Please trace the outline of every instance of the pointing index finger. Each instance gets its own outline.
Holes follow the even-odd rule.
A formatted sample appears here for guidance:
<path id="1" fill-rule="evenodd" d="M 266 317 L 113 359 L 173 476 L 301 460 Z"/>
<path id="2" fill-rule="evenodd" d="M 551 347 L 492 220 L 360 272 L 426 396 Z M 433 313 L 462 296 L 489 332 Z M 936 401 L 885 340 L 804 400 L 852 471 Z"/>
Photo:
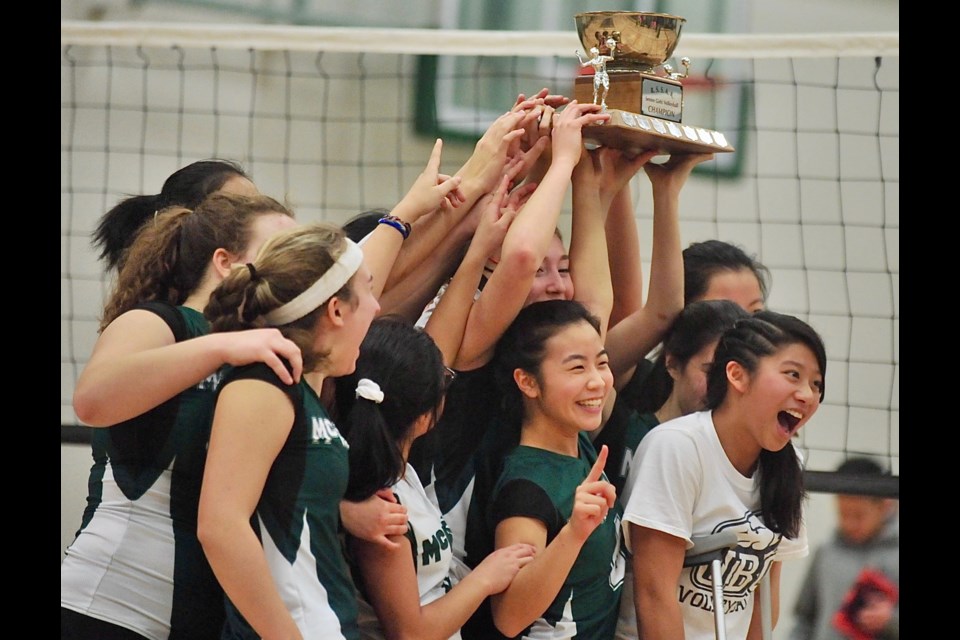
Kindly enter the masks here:
<path id="1" fill-rule="evenodd" d="M 590 482 L 594 482 L 600 479 L 602 475 L 608 455 L 608 449 L 607 445 L 603 445 L 594 464 L 584 482 L 586 483 Z"/>

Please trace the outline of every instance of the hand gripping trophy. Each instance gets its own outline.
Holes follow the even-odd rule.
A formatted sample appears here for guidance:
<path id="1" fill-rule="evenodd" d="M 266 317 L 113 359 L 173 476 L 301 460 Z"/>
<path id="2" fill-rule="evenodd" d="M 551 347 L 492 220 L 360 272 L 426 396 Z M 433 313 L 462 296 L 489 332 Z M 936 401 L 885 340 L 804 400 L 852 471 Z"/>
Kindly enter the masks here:
<path id="1" fill-rule="evenodd" d="M 592 47 L 589 52 L 593 56 L 591 59 L 584 61 L 579 50 L 575 51 L 582 67 L 592 66 L 594 68 L 593 91 L 593 103 L 598 105 L 598 96 L 600 105 L 604 111 L 607 107 L 606 102 L 606 98 L 609 91 L 610 83 L 609 77 L 606 66 L 608 62 L 614 61 L 614 55 L 601 55 L 598 47 Z M 614 53 L 616 49 L 616 41 L 612 38 L 608 38 L 605 43 L 610 54 Z"/>

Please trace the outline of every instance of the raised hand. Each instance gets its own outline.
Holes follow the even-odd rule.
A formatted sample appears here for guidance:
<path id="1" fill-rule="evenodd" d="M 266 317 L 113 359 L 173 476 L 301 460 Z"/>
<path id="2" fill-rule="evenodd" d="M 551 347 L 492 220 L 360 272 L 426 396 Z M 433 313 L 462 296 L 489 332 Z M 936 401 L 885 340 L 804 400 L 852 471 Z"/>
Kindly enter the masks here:
<path id="1" fill-rule="evenodd" d="M 511 206 L 509 188 L 511 179 L 509 175 L 505 174 L 494 192 L 484 197 L 477 206 L 482 208 L 477 228 L 473 238 L 471 247 L 485 257 L 491 256 L 500 246 L 519 208 L 515 204 Z"/>
<path id="2" fill-rule="evenodd" d="M 687 153 L 683 154 L 672 154 L 667 162 L 660 164 L 646 162 L 643 167 L 652 184 L 654 189 L 667 189 L 669 193 L 678 194 L 696 165 L 714 158 L 714 153 Z"/>
<path id="3" fill-rule="evenodd" d="M 536 114 L 530 111 L 531 103 L 528 107 L 509 111 L 496 119 L 488 128 L 476 145 L 473 153 L 457 174 L 468 184 L 476 199 L 496 188 L 499 179 L 509 158 L 520 153 L 520 139 L 524 134 L 527 121 L 536 119 Z"/>
<path id="4" fill-rule="evenodd" d="M 643 151 L 635 155 L 628 154 L 620 150 L 608 147 L 603 147 L 591 153 L 596 155 L 599 172 L 597 177 L 601 202 L 604 207 L 608 207 L 616 194 L 627 185 L 630 181 L 658 152 L 654 150 Z"/>
<path id="5" fill-rule="evenodd" d="M 602 111 L 600 105 L 584 103 L 573 100 L 553 119 L 552 144 L 552 163 L 564 160 L 571 161 L 574 166 L 579 160 L 583 150 L 582 135 L 582 128 L 590 124 L 609 121 L 610 115 Z"/>
<path id="6" fill-rule="evenodd" d="M 455 207 L 465 200 L 464 194 L 458 191 L 462 180 L 460 176 L 450 177 L 439 173 L 442 148 L 442 140 L 438 138 L 432 150 L 430 157 L 424 170 L 420 173 L 403 199 L 394 210 L 397 215 L 407 222 L 411 223 L 423 216 L 439 209 L 443 206 Z"/>
<path id="7" fill-rule="evenodd" d="M 539 92 L 528 98 L 523 93 L 519 94 L 516 103 L 518 105 L 528 100 L 542 100 L 544 104 L 555 109 L 562 107 L 570 102 L 569 98 L 560 94 L 550 94 L 548 88 L 542 88 Z"/>
<path id="8" fill-rule="evenodd" d="M 613 485 L 602 477 L 608 454 L 607 446 L 603 445 L 593 466 L 584 481 L 577 487 L 573 509 L 569 522 L 574 533 L 581 541 L 586 540 L 595 529 L 604 521 L 609 510 L 614 506 L 616 499 L 616 491 Z"/>

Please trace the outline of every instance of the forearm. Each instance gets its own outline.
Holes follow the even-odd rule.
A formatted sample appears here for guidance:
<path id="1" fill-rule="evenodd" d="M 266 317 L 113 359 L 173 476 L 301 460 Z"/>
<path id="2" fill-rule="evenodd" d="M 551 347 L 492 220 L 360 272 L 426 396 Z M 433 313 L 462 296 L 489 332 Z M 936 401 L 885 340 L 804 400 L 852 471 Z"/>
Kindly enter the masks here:
<path id="1" fill-rule="evenodd" d="M 388 292 L 409 276 L 412 272 L 425 264 L 429 265 L 436 261 L 438 252 L 450 251 L 449 243 L 445 241 L 451 237 L 451 233 L 457 226 L 465 213 L 470 210 L 463 205 L 449 211 L 439 210 L 422 217 L 413 224 L 410 235 L 404 242 L 389 274 L 383 292 Z"/>
<path id="2" fill-rule="evenodd" d="M 425 308 L 436 295 L 438 291 L 454 272 L 461 259 L 464 242 L 459 236 L 451 234 L 436 250 L 430 259 L 424 261 L 393 287 L 386 290 L 380 298 L 381 314 L 396 313 L 414 322 L 419 319 Z"/>
<path id="3" fill-rule="evenodd" d="M 678 599 L 672 590 L 647 590 L 634 575 L 634 599 L 639 637 L 645 640 L 676 640 L 684 638 L 684 631 L 683 620 Z"/>
<path id="4" fill-rule="evenodd" d="M 503 592 L 491 597 L 493 615 L 496 626 L 504 634 L 511 637 L 523 630 L 545 611 L 556 597 L 567 578 L 582 548 L 583 541 L 576 539 L 568 523 L 560 531 L 554 539 L 537 556 L 532 562 L 519 571 L 509 587 Z"/>
<path id="5" fill-rule="evenodd" d="M 101 358 L 96 357 L 87 364 L 78 380 L 73 397 L 73 405 L 79 419 L 90 427 L 109 427 L 142 414 L 196 385 L 214 373 L 225 363 L 224 334 L 213 334 L 138 352 Z"/>
<path id="6" fill-rule="evenodd" d="M 467 252 L 426 324 L 425 330 L 434 340 L 443 355 L 444 362 L 451 366 L 455 363 L 463 341 L 466 326 L 487 256 L 472 247 Z"/>
<path id="7" fill-rule="evenodd" d="M 556 229 L 573 168 L 573 162 L 553 163 L 546 175 L 517 216 L 504 240 L 500 264 L 507 262 L 512 254 L 529 252 L 539 257 L 533 267 L 534 273 L 539 266 L 551 242 Z"/>
<path id="8" fill-rule="evenodd" d="M 605 227 L 609 266 L 613 291 L 613 304 L 609 325 L 612 326 L 642 307 L 644 285 L 640 251 L 640 243 L 630 190 L 629 182 L 614 197 L 609 207 Z"/>
<path id="9" fill-rule="evenodd" d="M 364 261 L 372 276 L 372 289 L 374 296 L 379 299 L 384 290 L 387 280 L 402 246 L 404 238 L 400 231 L 386 224 L 378 224 L 376 228 L 367 238 L 362 246 Z"/>
<path id="10" fill-rule="evenodd" d="M 573 211 L 572 228 L 569 253 L 571 275 L 574 285 L 575 298 L 586 306 L 588 310 L 601 320 L 601 336 L 605 335 L 610 313 L 614 303 L 614 293 L 612 288 L 605 228 L 605 217 L 596 189 L 580 187 L 575 180 L 573 190 Z"/>
<path id="11" fill-rule="evenodd" d="M 655 188 L 653 194 L 654 201 L 652 247 L 649 290 L 646 303 L 657 319 L 662 319 L 667 327 L 684 306 L 684 273 L 679 216 L 679 203 L 678 194 L 674 192 L 665 192 Z"/>
<path id="12" fill-rule="evenodd" d="M 404 634 L 404 637 L 420 640 L 447 640 L 465 624 L 490 593 L 490 586 L 471 573 L 466 576 L 447 593 L 440 598 L 421 608 L 420 628 L 409 634 Z"/>

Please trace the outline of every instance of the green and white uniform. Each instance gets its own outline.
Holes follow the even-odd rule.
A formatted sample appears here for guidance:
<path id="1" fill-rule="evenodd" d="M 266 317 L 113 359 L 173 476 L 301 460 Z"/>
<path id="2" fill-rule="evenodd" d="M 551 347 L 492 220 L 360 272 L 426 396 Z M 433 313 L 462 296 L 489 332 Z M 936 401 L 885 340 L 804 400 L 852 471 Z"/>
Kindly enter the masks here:
<path id="1" fill-rule="evenodd" d="M 197 540 L 197 510 L 218 375 L 214 375 L 143 414 L 111 427 L 92 430 L 93 463 L 88 482 L 89 492 L 81 526 L 61 565 L 61 607 L 100 621 L 128 629 L 152 640 L 217 637 L 224 618 L 223 595 Z M 209 326 L 200 312 L 163 303 L 145 303 L 136 307 L 156 313 L 169 325 L 177 342 L 209 333 Z"/>
<path id="2" fill-rule="evenodd" d="M 237 368 L 225 376 L 222 388 L 237 380 L 254 379 L 270 383 L 283 391 L 293 403 L 295 419 L 287 439 L 272 465 L 254 514 L 251 520 L 261 542 L 277 590 L 305 639 L 359 640 L 356 593 L 342 550 L 339 534 L 339 504 L 345 492 L 348 479 L 348 444 L 328 415 L 316 393 L 303 379 L 296 385 L 285 385 L 266 364 L 258 363 Z M 258 637 L 228 600 L 224 638 L 254 638 Z"/>
<path id="3" fill-rule="evenodd" d="M 614 637 L 626 562 L 621 541 L 621 509 L 618 503 L 610 511 L 607 518 L 590 536 L 584 544 L 564 584 L 549 607 L 518 637 L 531 640 L 573 638 L 600 640 Z M 504 459 L 502 474 L 494 489 L 491 504 L 492 531 L 501 520 L 512 517 L 529 517 L 541 520 L 547 527 L 547 545 L 551 542 L 572 514 L 577 488 L 588 475 L 596 458 L 596 453 L 586 434 L 581 434 L 577 458 L 523 445 L 519 446 Z"/>
<path id="4" fill-rule="evenodd" d="M 437 506 L 427 495 L 414 468 L 408 464 L 403 478 L 392 487 L 398 502 L 406 507 L 408 518 L 408 529 L 406 536 L 411 545 L 412 559 L 416 572 L 420 605 L 424 606 L 444 596 L 464 574 L 465 567 L 453 555 L 452 535 Z M 383 631 L 372 605 L 361 595 L 359 602 L 361 634 L 364 640 L 383 640 Z M 364 591 L 358 570 L 354 568 L 360 590 Z M 455 632 L 449 640 L 461 640 L 460 632 Z"/>

